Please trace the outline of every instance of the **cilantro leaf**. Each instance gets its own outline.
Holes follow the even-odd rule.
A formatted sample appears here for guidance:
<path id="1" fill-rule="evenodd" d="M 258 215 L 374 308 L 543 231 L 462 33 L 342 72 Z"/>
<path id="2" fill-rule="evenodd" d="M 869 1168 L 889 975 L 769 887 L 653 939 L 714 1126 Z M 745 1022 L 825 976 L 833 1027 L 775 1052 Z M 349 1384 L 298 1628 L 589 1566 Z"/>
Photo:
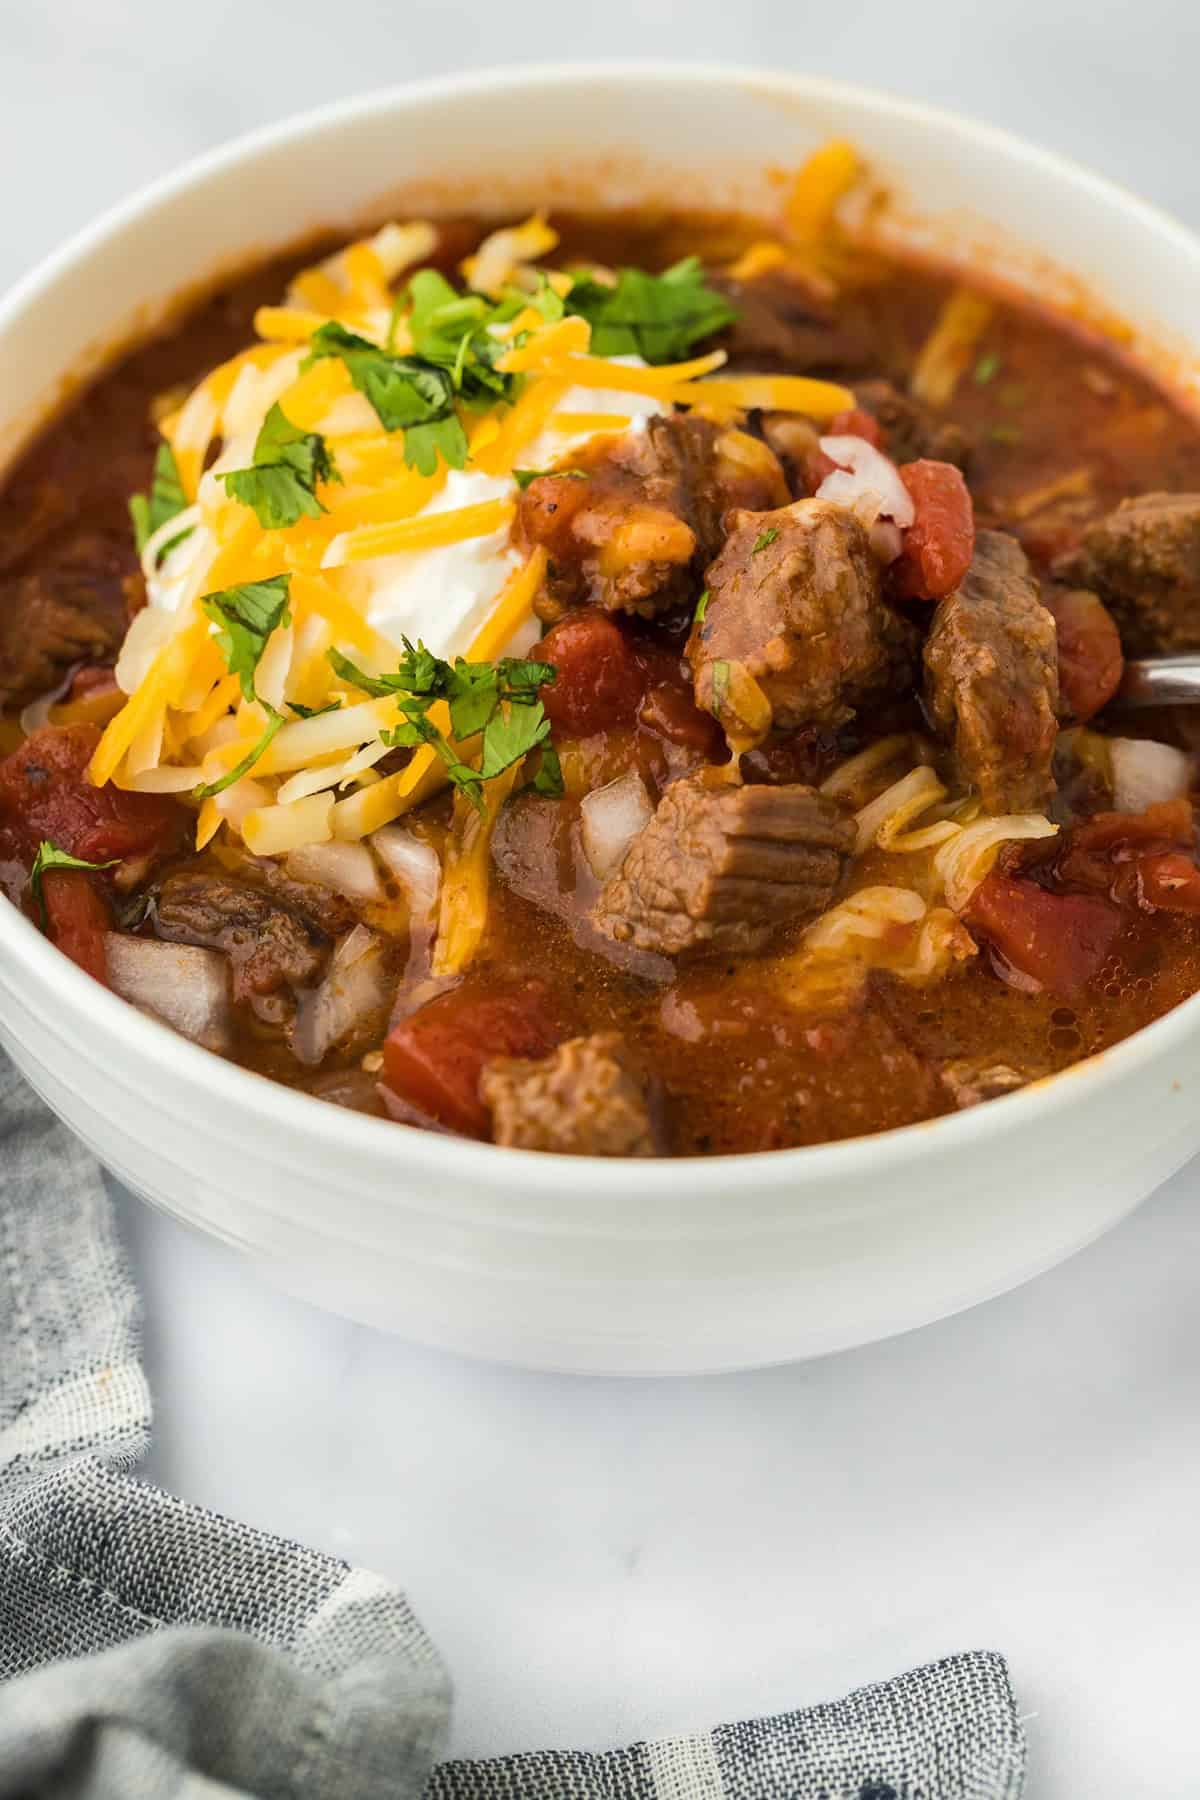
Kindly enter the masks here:
<path id="1" fill-rule="evenodd" d="M 277 626 L 291 623 L 288 608 L 289 575 L 283 574 L 266 580 L 220 590 L 204 596 L 201 601 L 202 609 L 220 628 L 217 640 L 230 673 L 239 676 L 243 696 L 250 701 L 257 699 L 254 677 L 269 638 Z"/>
<path id="2" fill-rule="evenodd" d="M 395 696 L 403 718 L 396 726 L 379 734 L 388 747 L 413 748 L 428 744 L 446 765 L 451 782 L 482 808 L 481 785 L 508 769 L 535 748 L 542 748 L 547 793 L 553 790 L 552 764 L 545 761 L 551 725 L 542 705 L 539 690 L 557 679 L 555 665 L 531 659 L 502 658 L 494 662 L 469 662 L 461 658 L 452 663 L 405 639 L 403 656 L 396 673 L 369 675 L 334 648 L 326 654 L 339 678 L 375 697 Z M 439 700 L 448 706 L 451 734 L 458 743 L 478 737 L 480 745 L 479 767 L 465 763 L 454 744 L 428 717 L 429 708 Z"/>
<path id="3" fill-rule="evenodd" d="M 214 782 L 197 786 L 192 792 L 192 798 L 199 800 L 210 798 L 231 787 L 252 769 L 265 752 L 280 729 L 286 723 L 284 716 L 260 698 L 259 703 L 268 715 L 268 724 L 262 736 L 240 762 Z"/>
<path id="4" fill-rule="evenodd" d="M 1000 369 L 1001 361 L 1000 355 L 992 350 L 981 355 L 976 363 L 973 374 L 973 379 L 977 385 L 985 385 L 992 380 Z"/>
<path id="5" fill-rule="evenodd" d="M 464 468 L 467 456 L 467 438 L 454 410 L 456 391 L 450 372 L 433 362 L 416 356 L 395 355 L 332 320 L 314 332 L 304 368 L 325 357 L 337 357 L 343 362 L 355 387 L 364 394 L 387 431 L 404 433 L 405 460 L 425 476 L 436 472 L 439 452 L 450 468 Z"/>
<path id="6" fill-rule="evenodd" d="M 98 871 L 113 867 L 120 859 L 116 858 L 103 862 L 95 863 L 77 858 L 47 840 L 43 840 L 39 846 L 30 873 L 30 888 L 43 931 L 48 928 L 49 919 L 42 878 L 47 871 L 58 869 Z"/>
<path id="7" fill-rule="evenodd" d="M 301 516 L 318 517 L 327 510 L 315 495 L 316 483 L 342 481 L 323 435 L 303 431 L 288 420 L 279 403 L 274 403 L 267 414 L 257 438 L 251 468 L 228 472 L 221 477 L 228 494 L 253 508 L 264 529 L 278 529 L 294 525 Z"/>
<path id="8" fill-rule="evenodd" d="M 483 729 L 481 757 L 478 774 L 484 782 L 502 773 L 547 739 L 551 730 L 551 722 L 538 702 L 531 706 L 510 705 L 507 710 L 496 709 Z"/>
<path id="9" fill-rule="evenodd" d="M 738 315 L 723 296 L 707 284 L 699 258 L 691 255 L 658 276 L 630 267 L 619 271 L 615 285 L 606 284 L 589 275 L 578 276 L 565 298 L 566 312 L 584 317 L 592 326 L 591 352 L 599 356 L 639 354 L 650 364 L 668 362 L 682 357 L 693 345 L 731 324 Z"/>
<path id="10" fill-rule="evenodd" d="M 778 528 L 771 527 L 762 531 L 756 538 L 752 546 L 751 554 L 756 555 L 767 548 L 776 541 L 780 534 Z"/>
<path id="11" fill-rule="evenodd" d="M 514 469 L 513 474 L 518 489 L 523 492 L 535 480 L 545 476 L 551 476 L 576 480 L 586 480 L 591 479 L 585 470 L 574 468 L 564 469 L 550 468 L 548 469 Z"/>
<path id="12" fill-rule="evenodd" d="M 565 790 L 565 786 L 559 756 L 553 745 L 547 740 L 542 743 L 538 772 L 532 784 L 535 791 L 550 798 L 561 798 Z"/>
<path id="13" fill-rule="evenodd" d="M 289 709 L 300 719 L 308 719 L 320 717 L 326 714 L 340 709 L 342 703 L 340 697 L 336 697 L 324 706 L 317 708 L 310 708 L 298 702 L 291 701 L 287 702 Z"/>
<path id="14" fill-rule="evenodd" d="M 165 524 L 187 508 L 188 502 L 182 486 L 176 461 L 170 445 L 164 442 L 157 448 L 149 495 L 133 495 L 128 502 L 137 551 L 140 555 L 149 539 Z M 187 527 L 163 545 L 160 555 L 164 555 L 190 533 Z"/>

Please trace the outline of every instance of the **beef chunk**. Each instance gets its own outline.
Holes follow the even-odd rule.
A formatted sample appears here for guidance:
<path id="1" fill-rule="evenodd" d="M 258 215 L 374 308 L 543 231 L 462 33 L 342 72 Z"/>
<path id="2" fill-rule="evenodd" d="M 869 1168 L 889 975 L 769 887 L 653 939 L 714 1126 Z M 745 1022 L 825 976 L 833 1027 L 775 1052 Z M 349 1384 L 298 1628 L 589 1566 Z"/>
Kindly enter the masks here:
<path id="1" fill-rule="evenodd" d="M 1043 809 L 1054 790 L 1051 766 L 1057 732 L 1058 686 L 1056 630 L 1053 617 L 1042 604 L 1025 554 L 1015 539 L 1001 532 L 978 532 L 973 562 L 959 589 L 938 604 L 924 652 L 927 712 L 935 728 L 953 745 L 961 778 L 976 789 L 989 814 Z"/>
<path id="2" fill-rule="evenodd" d="M 123 583 L 128 572 L 128 552 L 106 537 L 92 533 L 71 539 L 50 553 L 38 569 L 6 578 L 0 588 L 0 706 L 23 701 L 55 688 L 69 665 L 83 661 L 102 662 L 115 656 L 127 626 Z"/>
<path id="3" fill-rule="evenodd" d="M 694 627 L 687 647 L 698 704 L 716 714 L 732 737 L 756 740 L 771 722 L 787 730 L 809 724 L 836 725 L 848 719 L 862 702 L 911 685 L 917 639 L 915 630 L 882 597 L 879 569 L 863 529 L 851 512 L 826 500 L 806 499 L 774 512 L 741 512 L 734 515 L 724 548 L 707 572 L 708 602 L 703 618 Z M 751 677 L 769 703 L 771 719 L 755 721 L 738 714 L 738 670 Z"/>
<path id="4" fill-rule="evenodd" d="M 779 268 L 742 282 L 729 274 L 709 273 L 708 282 L 728 299 L 738 317 L 715 341 L 727 350 L 732 365 L 762 370 L 794 373 L 859 366 L 870 359 L 872 347 L 862 322 L 840 314 L 815 284 L 798 273 Z"/>
<path id="5" fill-rule="evenodd" d="M 931 408 L 903 393 L 884 378 L 856 383 L 855 394 L 858 405 L 873 416 L 881 427 L 884 450 L 894 463 L 901 464 L 924 459 L 947 462 L 965 471 L 970 455 L 970 441 L 962 427 L 937 415 Z"/>
<path id="6" fill-rule="evenodd" d="M 626 1064 L 619 1034 L 611 1032 L 570 1039 L 542 1059 L 495 1058 L 484 1067 L 480 1082 L 481 1094 L 492 1115 L 493 1142 L 503 1146 L 572 1154 L 649 1157 L 658 1153 L 645 1092 Z"/>
<path id="7" fill-rule="evenodd" d="M 634 840 L 618 873 L 607 881 L 591 914 L 598 931 L 615 941 L 671 956 L 697 952 L 750 952 L 760 949 L 780 923 L 822 910 L 833 897 L 855 838 L 854 823 L 835 802 L 804 786 L 735 786 L 726 770 L 705 769 L 667 787 L 653 818 Z"/>
<path id="8" fill-rule="evenodd" d="M 545 547 L 550 564 L 539 615 L 557 619 L 567 605 L 590 602 L 609 612 L 627 612 L 650 617 L 690 597 L 700 568 L 720 548 L 724 516 L 731 507 L 776 505 L 787 499 L 787 484 L 777 459 L 764 443 L 697 418 L 675 415 L 651 418 L 644 431 L 605 441 L 571 461 L 560 475 L 552 472 L 531 482 L 520 501 L 518 531 L 525 544 Z"/>
<path id="9" fill-rule="evenodd" d="M 1086 527 L 1079 547 L 1058 560 L 1054 573 L 1062 579 L 1095 590 L 1115 617 L 1126 653 L 1134 655 L 1178 652 L 1200 648 L 1200 494 L 1151 493 L 1123 501 L 1114 511 Z"/>
<path id="10" fill-rule="evenodd" d="M 329 936 L 306 914 L 253 887 L 213 873 L 178 873 L 167 878 L 157 898 L 154 914 L 155 933 L 164 940 L 221 950 L 230 957 L 235 998 L 255 1002 L 278 994 L 281 990 L 313 986 L 325 971 L 331 948 Z M 266 1008 L 264 1016 L 273 1017 L 276 1009 Z"/>

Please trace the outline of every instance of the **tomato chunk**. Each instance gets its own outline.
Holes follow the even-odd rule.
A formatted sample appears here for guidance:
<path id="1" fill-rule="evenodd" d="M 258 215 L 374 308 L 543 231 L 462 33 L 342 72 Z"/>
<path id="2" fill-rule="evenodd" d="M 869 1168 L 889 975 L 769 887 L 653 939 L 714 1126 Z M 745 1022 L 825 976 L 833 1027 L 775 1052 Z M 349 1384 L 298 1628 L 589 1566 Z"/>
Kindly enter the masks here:
<path id="1" fill-rule="evenodd" d="M 42 883 L 46 911 L 48 935 L 62 952 L 102 984 L 108 986 L 104 937 L 113 926 L 98 878 L 85 871 L 54 869 L 45 871 Z"/>
<path id="2" fill-rule="evenodd" d="M 974 549 L 975 531 L 972 499 L 961 472 L 952 464 L 924 459 L 899 466 L 899 474 L 914 503 L 914 523 L 904 532 L 902 552 L 892 566 L 893 589 L 899 597 L 931 601 L 941 600 L 957 588 L 969 568 Z"/>
<path id="3" fill-rule="evenodd" d="M 573 611 L 552 629 L 534 650 L 539 658 L 556 666 L 557 680 L 540 691 L 544 708 L 554 727 L 570 736 L 588 736 L 597 731 L 634 723 L 645 693 L 645 673 L 622 627 L 602 610 L 586 607 Z"/>
<path id="4" fill-rule="evenodd" d="M 1137 865 L 1139 898 L 1143 906 L 1153 910 L 1188 913 L 1200 913 L 1200 870 L 1192 859 L 1179 853 L 1167 853 L 1141 858 Z"/>
<path id="5" fill-rule="evenodd" d="M 1107 900 L 1094 895 L 1055 895 L 1020 877 L 1011 877 L 994 868 L 972 895 L 963 916 L 970 929 L 987 940 L 1019 975 L 1056 994 L 1068 995 L 1095 977 L 1123 924 L 1119 910 Z"/>
<path id="6" fill-rule="evenodd" d="M 1103 813 L 1072 828 L 1054 861 L 1055 880 L 1104 893 L 1121 907 L 1178 912 L 1200 912 L 1200 872 L 1194 859 L 1195 829 L 1192 803 L 1183 796 L 1151 806 L 1141 814 Z"/>
<path id="7" fill-rule="evenodd" d="M 1192 844 L 1194 838 L 1195 821 L 1192 803 L 1185 795 L 1172 800 L 1156 803 L 1140 813 L 1102 812 L 1071 827 L 1069 847 L 1093 851 L 1132 850 L 1136 847 Z"/>
<path id="8" fill-rule="evenodd" d="M 1123 677 L 1124 657 L 1117 625 L 1099 597 L 1088 591 L 1046 588 L 1042 595 L 1043 603 L 1056 619 L 1059 681 L 1062 700 L 1071 717 L 1082 724 L 1094 716 L 1114 695 Z"/>
<path id="9" fill-rule="evenodd" d="M 384 1084 L 408 1103 L 454 1131 L 474 1137 L 487 1137 L 490 1120 L 478 1090 L 484 1064 L 497 1056 L 545 1056 L 566 1034 L 547 987 L 535 980 L 513 985 L 507 992 L 487 994 L 464 987 L 433 1000 L 401 1022 L 391 1033 L 383 1046 Z"/>
<path id="10" fill-rule="evenodd" d="M 108 784 L 100 789 L 91 784 L 85 772 L 101 736 L 97 726 L 82 724 L 66 727 L 44 727 L 0 763 L 0 816 L 21 836 L 30 855 L 43 839 L 83 861 L 98 862 L 161 854 L 184 841 L 189 814 L 171 797 L 127 792 Z"/>
<path id="11" fill-rule="evenodd" d="M 876 448 L 883 448 L 882 429 L 874 415 L 860 407 L 853 407 L 835 415 L 822 435 L 838 436 L 847 435 L 860 437 Z"/>

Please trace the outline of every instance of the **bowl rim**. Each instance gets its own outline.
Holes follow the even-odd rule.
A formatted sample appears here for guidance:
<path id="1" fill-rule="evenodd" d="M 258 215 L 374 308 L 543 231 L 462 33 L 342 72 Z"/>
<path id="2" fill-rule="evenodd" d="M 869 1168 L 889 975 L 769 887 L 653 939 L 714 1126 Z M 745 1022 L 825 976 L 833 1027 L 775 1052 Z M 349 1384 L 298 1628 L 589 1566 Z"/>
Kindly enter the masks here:
<path id="1" fill-rule="evenodd" d="M 707 64 L 619 60 L 590 63 L 525 63 L 386 86 L 303 111 L 254 129 L 184 162 L 108 208 L 40 260 L 0 296 L 0 340 L 14 319 L 95 250 L 141 216 L 266 153 L 353 122 L 468 96 L 614 80 L 704 91 L 742 86 L 784 99 L 877 109 L 936 137 L 986 146 L 1035 175 L 1078 187 L 1118 209 L 1200 266 L 1200 238 L 1171 214 L 1108 177 L 993 124 L 861 85 L 822 77 Z M 0 906 L 0 952 L 14 956 L 54 1005 L 46 1009 L 46 1024 L 61 1040 L 81 1024 L 129 1053 L 133 1063 L 170 1061 L 181 1080 L 196 1089 L 197 1102 L 270 1118 L 277 1126 L 413 1177 L 438 1165 L 447 1178 L 474 1185 L 501 1171 L 538 1198 L 552 1192 L 562 1206 L 588 1202 L 613 1179 L 612 1159 L 510 1149 L 359 1114 L 254 1072 L 197 1046 L 94 981 L 53 946 L 6 898 Z M 1067 1107 L 1073 1094 L 1092 1099 L 1138 1067 L 1198 1035 L 1200 992 L 1121 1041 L 1051 1076 L 983 1105 L 863 1136 L 771 1151 L 620 1161 L 621 1179 L 655 1199 L 678 1189 L 681 1177 L 699 1198 L 726 1191 L 735 1177 L 762 1190 L 791 1189 L 905 1167 L 922 1158 L 951 1156 L 967 1144 L 982 1146 Z M 439 1211 L 437 1189 L 421 1197 L 408 1187 L 403 1203 Z M 125 1082 L 122 1066 L 109 1075 Z"/>

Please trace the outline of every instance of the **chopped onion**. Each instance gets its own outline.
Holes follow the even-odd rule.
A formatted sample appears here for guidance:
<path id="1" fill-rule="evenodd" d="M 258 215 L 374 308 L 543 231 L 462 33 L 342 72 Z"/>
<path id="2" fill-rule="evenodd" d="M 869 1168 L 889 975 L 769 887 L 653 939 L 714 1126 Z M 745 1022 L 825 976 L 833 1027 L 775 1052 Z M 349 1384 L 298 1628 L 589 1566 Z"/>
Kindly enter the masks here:
<path id="1" fill-rule="evenodd" d="M 870 548 L 877 561 L 884 565 L 890 564 L 899 557 L 903 544 L 901 531 L 894 522 L 880 516 L 869 529 L 869 540 Z"/>
<path id="2" fill-rule="evenodd" d="M 854 435 L 823 436 L 819 441 L 821 450 L 838 466 L 819 486 L 816 497 L 833 501 L 852 510 L 868 531 L 880 516 L 892 520 L 897 527 L 905 529 L 913 523 L 915 513 L 912 500 L 895 464 L 865 439 Z"/>
<path id="3" fill-rule="evenodd" d="M 338 942 L 325 980 L 317 988 L 302 997 L 292 1034 L 292 1051 L 300 1062 L 311 1067 L 319 1065 L 333 1046 L 343 1043 L 353 1034 L 373 1028 L 377 1020 L 382 1025 L 391 1002 L 393 988 L 386 943 L 382 938 L 360 924 Z"/>
<path id="4" fill-rule="evenodd" d="M 287 873 L 297 880 L 314 882 L 359 902 L 381 902 L 384 896 L 377 868 L 369 850 L 362 843 L 331 841 L 306 845 L 289 852 L 286 863 Z"/>
<path id="5" fill-rule="evenodd" d="M 1192 758 L 1177 748 L 1148 740 L 1115 738 L 1108 740 L 1113 776 L 1113 808 L 1120 812 L 1139 813 L 1156 803 L 1168 801 L 1189 793 L 1193 774 Z"/>
<path id="6" fill-rule="evenodd" d="M 28 738 L 48 723 L 50 710 L 57 702 L 57 695 L 51 694 L 41 697 L 25 706 L 19 715 L 18 723 L 20 731 Z"/>
<path id="7" fill-rule="evenodd" d="M 376 832 L 370 840 L 381 860 L 406 891 L 413 914 L 431 915 L 437 905 L 441 876 L 441 863 L 436 851 L 400 825 L 389 825 Z"/>
<path id="8" fill-rule="evenodd" d="M 220 951 L 108 933 L 105 942 L 108 978 L 113 989 L 129 1002 L 149 1012 L 185 1036 L 213 1051 L 230 1049 L 232 1025 L 228 960 Z"/>
<path id="9" fill-rule="evenodd" d="M 644 783 L 637 771 L 632 771 L 619 779 L 587 794 L 581 802 L 582 837 L 584 850 L 593 874 L 602 881 L 619 866 L 633 840 L 650 821 L 654 810 Z"/>

